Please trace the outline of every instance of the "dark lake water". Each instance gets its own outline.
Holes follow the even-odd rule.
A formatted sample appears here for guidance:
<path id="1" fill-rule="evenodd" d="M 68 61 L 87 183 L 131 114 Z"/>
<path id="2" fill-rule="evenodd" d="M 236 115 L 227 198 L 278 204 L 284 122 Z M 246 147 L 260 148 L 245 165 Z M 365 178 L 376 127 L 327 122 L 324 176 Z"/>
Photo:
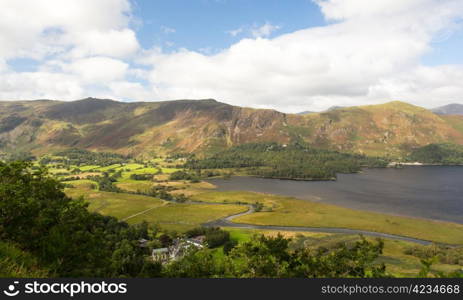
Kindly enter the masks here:
<path id="1" fill-rule="evenodd" d="M 357 174 L 338 174 L 338 181 L 321 181 L 317 182 L 268 179 L 249 177 L 233 177 L 227 180 L 221 179 L 208 180 L 220 190 L 235 190 L 259 192 L 290 196 L 306 200 L 314 200 L 351 208 L 409 216 L 463 223 L 463 166 L 414 166 L 401 169 L 388 168 L 382 169 L 369 169 Z"/>

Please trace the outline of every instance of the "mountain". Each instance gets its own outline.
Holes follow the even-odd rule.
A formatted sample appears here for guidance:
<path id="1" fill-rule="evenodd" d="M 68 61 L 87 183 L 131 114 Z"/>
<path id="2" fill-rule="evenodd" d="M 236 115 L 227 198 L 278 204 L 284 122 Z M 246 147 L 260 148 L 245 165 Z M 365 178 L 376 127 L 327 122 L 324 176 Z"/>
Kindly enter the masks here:
<path id="1" fill-rule="evenodd" d="M 433 143 L 453 142 L 459 144 L 463 144 L 463 120 L 454 120 L 453 124 L 447 119 L 437 115 L 426 109 L 402 102 L 396 101 L 383 104 L 341 108 L 312 115 L 303 116 L 304 120 L 297 119 L 293 121 L 301 134 L 301 138 L 319 147 L 332 148 L 339 150 L 383 156 L 387 155 L 398 156 L 408 152 L 417 147 Z M 309 129 L 304 132 L 303 128 Z"/>
<path id="2" fill-rule="evenodd" d="M 450 104 L 436 108 L 430 110 L 437 114 L 444 115 L 463 115 L 463 104 L 457 104 L 453 103 L 455 104 Z"/>
<path id="3" fill-rule="evenodd" d="M 325 110 L 325 112 L 327 112 L 337 110 L 342 109 L 347 107 L 344 106 L 332 106 Z"/>
<path id="4" fill-rule="evenodd" d="M 305 115 L 314 113 L 316 112 L 310 111 L 303 111 L 295 114 L 301 115 Z"/>
<path id="5" fill-rule="evenodd" d="M 146 155 L 153 153 L 179 151 L 212 151 L 225 148 L 234 144 L 265 140 L 274 140 L 280 142 L 288 142 L 288 138 L 278 134 L 278 129 L 284 121 L 285 115 L 272 110 L 260 110 L 237 107 L 211 100 L 184 100 L 157 102 L 146 102 L 126 103 L 103 99 L 90 98 L 71 102 L 44 100 L 32 101 L 0 102 L 0 149 L 7 152 L 18 151 L 31 151 L 36 155 L 71 147 L 118 152 L 123 154 Z"/>
<path id="6" fill-rule="evenodd" d="M 428 110 L 402 102 L 392 102 L 380 105 L 351 107 L 304 115 L 288 114 L 266 109 L 256 109 L 233 106 L 212 99 L 198 100 L 183 100 L 156 102 L 137 102 L 129 103 L 103 99 L 89 98 L 70 102 L 47 100 L 25 101 L 0 101 L 0 152 L 30 152 L 39 155 L 73 147 L 92 150 L 107 151 L 144 157 L 175 152 L 212 153 L 232 146 L 253 142 L 273 141 L 284 144 L 293 141 L 304 141 L 321 148 L 378 155 L 388 155 L 399 156 L 417 147 L 429 144 L 451 142 L 463 145 L 463 118 L 437 115 Z"/>

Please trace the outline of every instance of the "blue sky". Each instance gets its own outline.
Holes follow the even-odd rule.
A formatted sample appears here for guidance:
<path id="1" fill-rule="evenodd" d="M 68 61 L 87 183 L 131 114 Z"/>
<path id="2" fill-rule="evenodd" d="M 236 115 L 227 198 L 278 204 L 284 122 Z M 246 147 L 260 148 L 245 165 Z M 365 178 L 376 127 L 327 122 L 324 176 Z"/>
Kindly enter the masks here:
<path id="1" fill-rule="evenodd" d="M 344 106 L 383 103 L 388 101 L 401 100 L 425 107 L 433 107 L 455 102 L 463 104 L 463 1 L 456 0 L 227 0 L 16 0 L 3 3 L 0 12 L 0 99 L 49 99 L 72 100 L 90 96 L 128 101 L 152 101 L 211 98 L 231 104 L 293 112 L 308 110 L 322 110 L 333 105 Z"/>
<path id="2" fill-rule="evenodd" d="M 423 57 L 423 63 L 432 66 L 446 64 L 463 64 L 463 31 L 460 27 L 457 31 L 449 33 L 443 33 L 441 37 L 437 37 L 433 43 L 431 44 L 433 48 L 431 52 Z"/>
<path id="3" fill-rule="evenodd" d="M 248 29 L 269 23 L 280 27 L 269 36 L 273 37 L 311 27 L 323 26 L 327 23 L 317 4 L 309 0 L 168 0 L 132 0 L 133 6 L 133 13 L 135 17 L 134 27 L 137 31 L 140 42 L 145 49 L 155 46 L 165 47 L 167 51 L 174 51 L 179 48 L 184 48 L 209 54 L 213 54 L 230 46 L 249 34 L 244 28 Z M 455 32 L 443 32 L 432 43 L 433 50 L 422 57 L 422 62 L 426 65 L 435 66 L 433 65 L 463 63 L 463 29 Z M 234 36 L 226 32 L 243 28 L 243 32 Z"/>
<path id="4" fill-rule="evenodd" d="M 268 23 L 281 27 L 270 35 L 270 37 L 306 28 L 326 24 L 317 4 L 307 0 L 293 0 L 289 1 L 279 0 L 167 0 L 135 0 L 133 13 L 140 23 L 135 22 L 140 42 L 147 49 L 154 45 L 165 46 L 171 50 L 178 48 L 185 48 L 197 51 L 210 48 L 214 52 L 220 49 L 224 49 L 237 42 L 249 33 L 243 32 L 237 35 L 233 36 L 227 32 L 244 27 L 261 26 Z M 174 43 L 169 47 L 166 43 Z M 176 30 L 173 33 L 170 29 Z"/>

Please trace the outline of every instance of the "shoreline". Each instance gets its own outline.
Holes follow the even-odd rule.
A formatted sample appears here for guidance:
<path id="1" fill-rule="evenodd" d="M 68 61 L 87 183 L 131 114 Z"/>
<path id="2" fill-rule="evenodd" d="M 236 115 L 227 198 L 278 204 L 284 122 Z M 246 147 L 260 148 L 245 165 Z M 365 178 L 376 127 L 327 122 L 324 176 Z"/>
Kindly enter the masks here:
<path id="1" fill-rule="evenodd" d="M 269 180 L 277 180 L 274 178 L 267 178 L 252 176 L 239 175 L 234 177 L 236 181 L 232 179 L 225 179 L 216 178 L 206 181 L 214 186 L 216 191 L 243 191 L 256 193 L 289 197 L 302 201 L 317 202 L 344 208 L 373 213 L 383 214 L 392 216 L 403 217 L 436 222 L 463 224 L 462 218 L 451 211 L 433 212 L 429 209 L 417 210 L 413 210 L 412 205 L 408 203 L 405 210 L 398 210 L 395 206 L 381 205 L 381 200 L 375 200 L 369 205 L 364 205 L 362 201 L 366 201 L 364 195 L 357 201 L 353 197 L 348 190 L 345 198 L 337 192 L 328 192 L 332 189 L 339 190 L 330 186 L 336 184 L 340 181 L 310 181 L 314 183 L 307 183 L 307 186 L 300 181 L 288 179 L 277 179 L 282 185 L 282 189 L 273 186 L 279 182 Z M 397 195 L 393 194 L 391 199 L 398 203 L 401 194 Z M 427 202 L 421 202 L 424 204 L 429 203 L 430 205 L 437 202 L 437 200 L 432 201 L 428 199 Z M 451 203 L 455 203 L 454 195 Z M 387 168 L 377 168 L 381 170 Z M 439 199 L 432 196 L 433 199 Z M 462 167 L 460 166 L 451 166 L 454 167 Z M 239 184 L 244 181 L 244 184 Z M 327 182 L 334 182 L 330 184 Z M 343 186 L 341 184 L 341 191 Z"/>

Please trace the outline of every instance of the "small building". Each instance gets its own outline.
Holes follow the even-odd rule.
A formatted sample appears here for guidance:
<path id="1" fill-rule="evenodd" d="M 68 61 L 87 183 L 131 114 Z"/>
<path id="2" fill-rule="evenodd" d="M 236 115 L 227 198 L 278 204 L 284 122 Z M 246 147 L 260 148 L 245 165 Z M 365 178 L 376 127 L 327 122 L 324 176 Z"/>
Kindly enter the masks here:
<path id="1" fill-rule="evenodd" d="M 152 250 L 152 257 L 153 261 L 164 263 L 178 259 L 182 257 L 187 253 L 189 249 L 196 248 L 200 249 L 204 248 L 205 235 L 192 238 L 188 239 L 176 239 L 173 244 L 173 245 L 167 248 L 160 248 Z"/>
<path id="2" fill-rule="evenodd" d="M 145 239 L 142 238 L 138 240 L 139 246 L 139 247 L 143 248 L 147 248 L 148 247 L 148 243 L 149 241 Z"/>
<path id="3" fill-rule="evenodd" d="M 157 249 L 153 249 L 152 252 L 152 257 L 153 261 L 158 262 L 164 263 L 169 261 L 170 257 L 169 250 L 169 248 L 159 248 Z"/>
<path id="4" fill-rule="evenodd" d="M 192 245 L 197 247 L 199 248 L 203 248 L 206 239 L 207 238 L 203 235 L 195 237 L 188 239 L 185 240 Z"/>

